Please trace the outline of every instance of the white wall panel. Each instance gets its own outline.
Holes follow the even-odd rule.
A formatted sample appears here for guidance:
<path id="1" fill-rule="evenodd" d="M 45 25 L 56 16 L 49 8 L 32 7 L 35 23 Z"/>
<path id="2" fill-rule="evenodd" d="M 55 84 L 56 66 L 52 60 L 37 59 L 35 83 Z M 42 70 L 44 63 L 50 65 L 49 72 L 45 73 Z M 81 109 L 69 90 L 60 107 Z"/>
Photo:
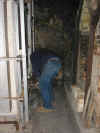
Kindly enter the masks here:
<path id="1" fill-rule="evenodd" d="M 0 0 L 0 57 L 5 57 L 6 55 L 6 49 L 5 38 L 5 34 L 4 19 L 4 9 L 3 0 Z M 0 60 L 0 97 L 5 97 L 9 95 L 8 91 L 8 87 L 7 72 L 7 63 L 5 62 L 1 62 Z M 9 104 L 9 100 L 0 100 L 0 114 L 1 112 L 5 113 L 10 111 Z"/>

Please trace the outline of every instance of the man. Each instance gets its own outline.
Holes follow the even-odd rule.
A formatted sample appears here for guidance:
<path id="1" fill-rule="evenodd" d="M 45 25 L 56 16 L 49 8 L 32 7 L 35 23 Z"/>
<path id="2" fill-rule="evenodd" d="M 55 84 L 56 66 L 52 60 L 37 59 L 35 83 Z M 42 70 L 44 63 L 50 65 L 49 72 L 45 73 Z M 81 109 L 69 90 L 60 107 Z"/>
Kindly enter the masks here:
<path id="1" fill-rule="evenodd" d="M 30 60 L 31 59 L 33 73 L 34 81 L 35 84 L 38 80 L 39 82 L 39 86 L 42 98 L 43 98 L 43 104 L 44 102 L 43 106 L 38 108 L 37 111 L 40 112 L 49 112 L 54 111 L 53 103 L 54 101 L 54 97 L 52 83 L 53 79 L 56 77 L 59 72 L 61 68 L 61 62 L 59 57 L 52 52 L 44 49 L 37 49 L 39 50 L 35 50 L 35 52 L 31 54 Z"/>

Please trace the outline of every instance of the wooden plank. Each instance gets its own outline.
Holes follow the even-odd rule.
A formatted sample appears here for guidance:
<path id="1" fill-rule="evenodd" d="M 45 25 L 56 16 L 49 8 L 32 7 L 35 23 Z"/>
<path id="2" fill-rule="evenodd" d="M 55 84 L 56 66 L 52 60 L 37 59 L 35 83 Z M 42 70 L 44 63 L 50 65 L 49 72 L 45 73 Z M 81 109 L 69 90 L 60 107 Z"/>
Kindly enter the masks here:
<path id="1" fill-rule="evenodd" d="M 89 88 L 87 95 L 87 96 L 84 107 L 82 117 L 84 119 L 86 115 L 86 111 L 88 107 L 90 94 L 91 89 Z"/>
<path id="2" fill-rule="evenodd" d="M 14 10 L 14 4 L 15 4 L 13 0 L 9 0 L 11 1 L 7 1 L 7 20 L 8 34 L 8 45 L 9 57 L 15 57 L 16 55 L 16 48 L 15 39 L 16 35 L 15 37 L 15 32 L 14 25 L 15 27 L 14 22 L 14 17 L 13 16 L 15 8 Z M 17 95 L 16 90 L 16 86 L 15 71 L 16 71 L 15 68 L 15 63 L 14 62 L 10 62 L 10 77 L 11 81 L 10 79 L 11 85 L 11 96 L 16 97 Z M 12 108 L 13 112 L 18 112 L 17 106 L 17 102 L 16 101 L 12 101 Z"/>
<path id="3" fill-rule="evenodd" d="M 2 0 L 0 2 L 0 57 L 6 56 L 6 48 L 5 33 L 5 28 L 4 23 L 5 25 L 4 20 L 4 1 Z M 5 62 L 0 62 L 0 96 L 8 96 L 9 94 L 8 90 L 8 86 L 7 71 L 7 63 Z M 0 101 L 0 113 L 4 112 L 7 113 L 5 112 L 10 112 L 10 110 L 9 101 Z"/>
<path id="4" fill-rule="evenodd" d="M 98 69 L 98 67 L 100 63 L 100 56 L 94 54 L 93 57 L 92 71 L 91 78 L 91 86 L 90 90 L 92 95 L 93 96 L 89 99 L 87 108 L 88 110 L 86 115 L 87 117 L 86 116 L 87 120 L 87 126 L 89 129 L 91 125 L 91 121 L 93 117 L 93 112 L 95 111 L 97 117 L 95 118 L 97 118 L 96 123 L 96 125 L 99 125 L 100 123 L 100 103 L 99 105 L 100 101 L 100 94 L 98 92 L 98 86 L 100 74 L 100 69 Z M 87 102 L 86 100 L 86 102 L 85 105 Z"/>
<path id="5" fill-rule="evenodd" d="M 76 82 L 78 86 L 80 83 L 80 41 L 79 43 L 78 49 L 78 53 L 77 66 L 77 77 Z"/>
<path id="6" fill-rule="evenodd" d="M 90 102 L 88 106 L 87 116 L 86 121 L 87 119 L 87 127 L 90 128 L 91 127 L 92 117 L 93 119 L 94 106 L 94 102 L 93 95 L 90 100 Z"/>
<path id="7" fill-rule="evenodd" d="M 4 10 L 5 24 L 5 33 L 6 47 L 6 58 L 9 57 L 9 51 L 8 48 L 9 50 L 8 41 L 8 33 L 7 20 L 7 2 L 4 2 Z M 10 71 L 10 63 L 8 60 L 7 65 L 7 71 L 8 81 L 8 85 L 9 95 L 11 98 L 11 84 Z M 9 99 L 10 105 L 10 112 L 12 108 L 12 103 L 11 99 Z"/>
<path id="8" fill-rule="evenodd" d="M 93 56 L 94 44 L 94 40 L 95 36 L 94 35 L 95 31 L 95 27 L 91 24 L 90 25 L 90 29 L 89 42 L 88 55 L 87 66 L 86 79 L 85 93 L 85 98 L 86 100 L 87 93 L 91 83 L 91 76 L 92 70 Z"/>

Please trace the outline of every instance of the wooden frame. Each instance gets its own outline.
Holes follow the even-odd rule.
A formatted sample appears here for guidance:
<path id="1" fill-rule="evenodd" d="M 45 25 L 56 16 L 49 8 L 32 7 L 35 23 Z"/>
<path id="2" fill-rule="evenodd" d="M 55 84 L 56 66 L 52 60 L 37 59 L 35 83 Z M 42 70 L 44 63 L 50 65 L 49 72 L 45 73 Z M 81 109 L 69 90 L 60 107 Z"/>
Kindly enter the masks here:
<path id="1" fill-rule="evenodd" d="M 8 63 L 8 69 L 6 68 L 5 69 L 9 74 L 8 79 L 10 83 L 10 86 L 8 86 L 5 88 L 9 89 L 7 88 L 9 87 L 10 91 L 11 94 L 9 95 L 10 94 L 5 95 L 6 90 L 5 92 L 4 90 L 4 95 L 1 95 L 0 97 L 4 97 L 3 100 L 4 101 L 11 101 L 11 106 L 8 112 L 0 112 L 0 124 L 4 123 L 8 124 L 16 121 L 19 122 L 20 120 L 24 122 L 28 122 L 29 119 L 28 114 L 28 101 L 27 82 L 27 75 L 26 60 L 26 56 L 25 37 L 24 16 L 24 0 L 21 0 L 17 1 L 11 0 L 7 1 L 1 0 L 0 3 L 1 8 L 0 8 L 2 16 L 0 19 L 1 19 L 0 27 L 3 34 L 1 34 L 0 48 L 3 53 L 4 54 L 0 54 L 0 65 L 1 67 L 1 63 L 5 63 L 6 67 Z M 22 86 L 24 90 L 24 102 L 18 98 L 19 97 L 21 96 L 22 90 Z M 20 42 L 19 36 L 19 27 L 20 25 L 21 33 L 21 42 Z M 3 82 L 3 85 L 8 82 L 7 80 Z M 3 17 L 5 15 L 5 22 L 4 24 L 4 19 Z M 20 64 L 22 61 L 22 70 Z M 25 109 L 25 111 L 23 111 L 23 105 Z M 21 43 L 21 44 L 22 46 L 20 50 L 20 44 Z M 6 75 L 7 77 L 7 73 L 2 72 Z M 19 16 L 20 18 L 20 24 L 19 21 Z M 6 7 L 4 11 L 4 9 L 5 5 Z M 9 54 L 6 54 L 6 50 L 7 52 Z M 3 86 L 0 87 L 3 88 Z M 6 28 L 6 33 L 5 31 Z M 5 120 L 6 117 L 6 122 Z M 19 13 L 18 11 L 19 9 Z M 24 116 L 25 114 L 25 118 Z"/>

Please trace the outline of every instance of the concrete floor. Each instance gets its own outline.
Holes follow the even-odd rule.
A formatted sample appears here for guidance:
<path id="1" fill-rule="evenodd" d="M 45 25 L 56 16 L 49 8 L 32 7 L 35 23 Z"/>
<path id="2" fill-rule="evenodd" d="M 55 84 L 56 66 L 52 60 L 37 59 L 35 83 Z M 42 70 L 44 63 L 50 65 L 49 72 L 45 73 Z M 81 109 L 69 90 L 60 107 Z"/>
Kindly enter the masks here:
<path id="1" fill-rule="evenodd" d="M 68 100 L 66 100 L 65 94 L 63 90 L 60 90 L 63 88 L 60 88 L 60 89 L 56 91 L 56 105 L 57 103 L 56 108 L 56 112 L 48 113 L 35 113 L 33 110 L 32 115 L 32 133 L 80 133 L 80 130 L 75 119 L 74 114 L 72 110 L 70 104 L 69 106 Z"/>

